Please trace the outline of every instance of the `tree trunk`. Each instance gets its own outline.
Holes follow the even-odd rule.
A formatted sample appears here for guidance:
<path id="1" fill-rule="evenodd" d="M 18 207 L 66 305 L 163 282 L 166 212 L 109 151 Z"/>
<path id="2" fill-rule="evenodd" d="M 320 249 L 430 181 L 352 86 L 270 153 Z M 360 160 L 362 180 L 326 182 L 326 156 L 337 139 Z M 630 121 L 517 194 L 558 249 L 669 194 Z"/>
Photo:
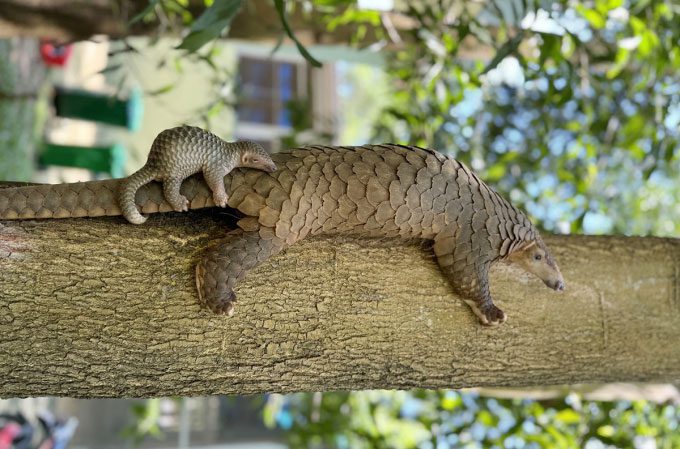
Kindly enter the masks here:
<path id="1" fill-rule="evenodd" d="M 128 21 L 149 4 L 147 0 L 0 0 L 0 38 L 26 36 L 54 39 L 61 42 L 68 42 L 86 39 L 97 34 L 101 34 L 116 38 L 137 34 L 145 34 L 150 30 L 144 23 L 138 22 L 132 27 L 128 26 Z"/>
<path id="2" fill-rule="evenodd" d="M 158 27 L 157 22 L 146 24 L 140 21 L 129 27 L 129 21 L 149 4 L 147 0 L 31 0 L 0 0 L 0 37 L 29 36 L 55 39 L 59 41 L 72 41 L 85 39 L 98 34 L 119 38 L 132 35 L 147 34 Z M 283 34 L 283 27 L 271 0 L 248 0 L 235 18 L 229 33 L 230 37 L 241 39 L 277 41 Z M 296 5 L 289 13 L 289 22 L 301 39 L 308 44 L 315 43 L 347 43 L 353 33 L 354 26 L 341 26 L 331 35 L 327 33 L 317 14 L 304 13 L 302 5 Z M 204 0 L 190 0 L 187 7 L 196 18 L 205 10 Z M 371 42 L 375 42 L 375 36 L 369 31 Z"/>
<path id="3" fill-rule="evenodd" d="M 127 36 L 159 34 L 178 34 L 183 25 L 164 18 L 162 26 L 157 21 L 128 23 L 149 4 L 147 0 L 47 0 L 0 0 L 0 38 L 20 36 L 40 37 L 65 42 L 83 40 L 95 35 L 106 35 L 113 39 L 119 39 Z M 331 33 L 327 29 L 323 14 L 316 11 L 306 11 L 302 4 L 295 4 L 293 8 L 288 8 L 287 19 L 298 40 L 305 46 L 322 45 L 351 45 L 361 49 L 382 40 L 374 27 L 368 26 L 359 36 L 356 31 L 357 23 L 352 22 L 335 27 Z M 232 22 L 226 37 L 233 39 L 267 42 L 274 45 L 284 36 L 283 27 L 271 0 L 247 0 Z M 382 26 L 390 37 L 384 44 L 389 48 L 398 48 L 414 39 L 412 29 L 421 27 L 417 21 L 402 12 L 396 11 L 382 13 Z M 491 47 L 467 40 L 463 40 L 456 56 L 466 59 L 491 59 L 496 52 Z M 205 2 L 201 0 L 189 0 L 186 7 L 196 19 L 205 9 Z M 341 15 L 344 10 L 344 6 L 336 6 L 335 15 Z M 292 45 L 290 39 L 284 37 L 284 43 Z"/>
<path id="4" fill-rule="evenodd" d="M 0 37 L 29 36 L 55 39 L 59 41 L 74 41 L 86 39 L 94 35 L 107 35 L 112 38 L 120 38 L 133 35 L 147 35 L 159 27 L 157 22 L 146 23 L 139 21 L 129 26 L 129 21 L 149 4 L 147 0 L 90 0 L 73 2 L 73 0 L 0 0 Z M 248 0 L 234 19 L 228 33 L 229 38 L 268 41 L 274 43 L 284 35 L 282 24 L 271 0 Z M 356 24 L 338 26 L 332 34 L 327 31 L 319 13 L 303 11 L 303 6 L 299 4 L 289 11 L 288 21 L 297 36 L 305 45 L 320 44 L 348 44 L 355 33 Z M 194 17 L 198 17 L 205 9 L 204 0 L 189 0 L 187 7 Z M 362 40 L 364 45 L 375 42 L 377 38 L 373 30 L 369 28 Z M 394 19 L 398 25 L 405 19 L 395 14 Z"/>
<path id="5" fill-rule="evenodd" d="M 0 396 L 134 397 L 382 388 L 549 385 L 591 382 L 632 381 L 680 382 L 680 300 L 678 243 L 675 239 L 565 236 L 546 239 L 566 276 L 567 291 L 559 295 L 514 267 L 499 265 L 492 270 L 492 293 L 509 316 L 509 322 L 496 328 L 482 327 L 466 305 L 455 296 L 428 251 L 398 241 L 318 238 L 305 240 L 252 271 L 237 289 L 239 300 L 234 317 L 216 316 L 198 307 L 192 270 L 207 244 L 226 233 L 222 212 L 156 214 L 145 225 L 133 226 L 117 218 L 0 222 Z"/>

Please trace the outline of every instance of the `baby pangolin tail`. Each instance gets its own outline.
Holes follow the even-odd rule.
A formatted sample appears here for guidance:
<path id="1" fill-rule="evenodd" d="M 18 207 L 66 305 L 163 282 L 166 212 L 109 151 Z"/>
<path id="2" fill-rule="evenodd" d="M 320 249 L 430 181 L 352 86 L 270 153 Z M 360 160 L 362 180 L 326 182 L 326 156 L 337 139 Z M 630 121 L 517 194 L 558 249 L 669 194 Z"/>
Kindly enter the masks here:
<path id="1" fill-rule="evenodd" d="M 130 223 L 137 224 L 142 224 L 148 219 L 140 213 L 136 206 L 135 197 L 138 189 L 142 186 L 154 180 L 156 176 L 151 169 L 145 166 L 138 171 L 131 175 L 122 182 L 119 195 L 119 206 L 123 215 Z"/>

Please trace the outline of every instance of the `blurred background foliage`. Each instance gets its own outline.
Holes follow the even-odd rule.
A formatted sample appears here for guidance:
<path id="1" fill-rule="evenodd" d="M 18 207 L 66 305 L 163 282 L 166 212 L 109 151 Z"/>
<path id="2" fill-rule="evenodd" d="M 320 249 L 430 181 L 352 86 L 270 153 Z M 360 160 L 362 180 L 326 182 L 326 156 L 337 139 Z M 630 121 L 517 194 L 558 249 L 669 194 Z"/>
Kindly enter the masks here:
<path id="1" fill-rule="evenodd" d="M 390 105 L 379 118 L 375 139 L 432 147 L 452 153 L 482 173 L 483 177 L 524 207 L 545 229 L 566 232 L 678 235 L 680 208 L 677 203 L 678 147 L 680 135 L 680 6 L 669 1 L 635 1 L 611 0 L 547 2 L 513 1 L 459 2 L 447 1 L 407 3 L 404 13 L 414 22 L 397 47 L 386 59 L 392 89 Z M 353 17 L 366 25 L 368 13 L 349 8 L 343 13 L 343 22 Z M 394 36 L 382 29 L 385 42 L 394 42 Z M 329 26 L 341 20 L 331 14 Z"/>
<path id="2" fill-rule="evenodd" d="M 270 397 L 264 412 L 265 424 L 287 430 L 287 442 L 291 448 L 364 449 L 410 449 L 486 448 L 523 449 L 545 448 L 556 449 L 602 449 L 607 448 L 668 449 L 680 447 L 680 409 L 674 405 L 657 405 L 643 401 L 626 401 L 610 402 L 584 401 L 575 393 L 560 399 L 546 401 L 488 398 L 473 392 L 415 390 L 411 391 L 379 391 L 303 394 Z"/>

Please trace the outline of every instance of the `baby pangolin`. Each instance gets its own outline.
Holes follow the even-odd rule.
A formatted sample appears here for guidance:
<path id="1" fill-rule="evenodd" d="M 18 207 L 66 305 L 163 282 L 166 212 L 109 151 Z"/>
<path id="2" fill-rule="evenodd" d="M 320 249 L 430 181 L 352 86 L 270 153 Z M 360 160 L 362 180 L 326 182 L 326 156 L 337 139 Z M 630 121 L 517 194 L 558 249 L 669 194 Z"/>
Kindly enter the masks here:
<path id="1" fill-rule="evenodd" d="M 272 172 L 276 170 L 276 166 L 265 150 L 257 143 L 249 141 L 226 142 L 214 134 L 197 127 L 181 126 L 162 131 L 154 140 L 146 163 L 140 170 L 123 180 L 119 194 L 119 204 L 124 217 L 130 222 L 136 224 L 144 223 L 146 219 L 137 209 L 135 202 L 135 194 L 140 187 L 154 180 L 162 182 L 165 198 L 175 211 L 188 211 L 189 202 L 180 192 L 180 186 L 186 178 L 201 171 L 211 190 L 215 204 L 220 207 L 226 207 L 228 200 L 223 181 L 224 177 L 237 167 L 247 167 Z"/>

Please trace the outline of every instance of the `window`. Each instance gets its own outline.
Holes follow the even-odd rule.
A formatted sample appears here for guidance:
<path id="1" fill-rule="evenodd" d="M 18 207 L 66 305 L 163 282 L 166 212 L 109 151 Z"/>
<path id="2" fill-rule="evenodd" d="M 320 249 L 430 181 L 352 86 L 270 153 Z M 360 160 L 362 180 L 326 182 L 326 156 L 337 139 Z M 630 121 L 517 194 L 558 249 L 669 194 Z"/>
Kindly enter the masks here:
<path id="1" fill-rule="evenodd" d="M 306 84 L 306 67 L 304 63 L 299 63 L 242 56 L 239 62 L 240 89 L 237 110 L 239 122 L 270 125 L 288 128 L 292 125 L 286 106 L 289 101 L 304 95 Z"/>

